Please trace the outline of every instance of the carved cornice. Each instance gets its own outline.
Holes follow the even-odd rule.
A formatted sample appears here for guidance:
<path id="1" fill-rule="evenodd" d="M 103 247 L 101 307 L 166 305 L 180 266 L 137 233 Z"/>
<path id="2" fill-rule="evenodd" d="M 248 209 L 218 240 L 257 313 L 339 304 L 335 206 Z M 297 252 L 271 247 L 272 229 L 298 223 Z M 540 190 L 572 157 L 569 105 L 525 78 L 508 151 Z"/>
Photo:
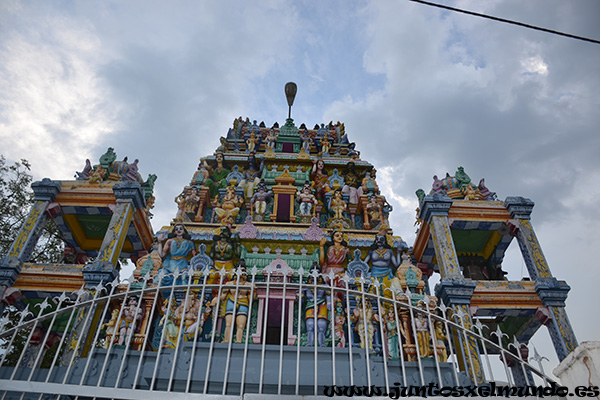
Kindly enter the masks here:
<path id="1" fill-rule="evenodd" d="M 61 190 L 62 186 L 60 181 L 54 181 L 47 178 L 41 180 L 43 181 L 38 181 L 34 182 L 31 186 L 34 193 L 34 199 L 37 201 L 44 201 L 53 202 L 58 194 Z"/>
<path id="2" fill-rule="evenodd" d="M 433 215 L 447 216 L 450 208 L 452 205 L 453 200 L 444 193 L 434 193 L 436 194 L 426 195 L 421 204 L 421 209 L 420 213 L 419 218 L 427 222 L 428 223 Z"/>
<path id="3" fill-rule="evenodd" d="M 454 305 L 469 305 L 477 284 L 473 280 L 464 278 L 461 276 L 448 279 L 442 279 L 439 284 L 436 285 L 435 290 L 435 295 L 443 301 L 445 305 L 449 306 Z"/>
<path id="4" fill-rule="evenodd" d="M 545 306 L 560 307 L 564 307 L 566 299 L 570 290 L 570 286 L 564 281 L 558 281 L 555 277 L 549 278 L 538 278 L 535 282 L 535 289 L 539 296 Z"/>
<path id="5" fill-rule="evenodd" d="M 131 200 L 133 205 L 136 210 L 144 208 L 146 204 L 145 201 L 145 193 L 141 186 L 138 182 L 125 181 L 117 184 L 113 187 L 113 191 L 117 200 Z"/>
<path id="6" fill-rule="evenodd" d="M 531 199 L 520 197 L 507 197 L 504 203 L 511 216 L 511 218 L 516 219 L 529 219 L 533 208 L 535 204 Z"/>

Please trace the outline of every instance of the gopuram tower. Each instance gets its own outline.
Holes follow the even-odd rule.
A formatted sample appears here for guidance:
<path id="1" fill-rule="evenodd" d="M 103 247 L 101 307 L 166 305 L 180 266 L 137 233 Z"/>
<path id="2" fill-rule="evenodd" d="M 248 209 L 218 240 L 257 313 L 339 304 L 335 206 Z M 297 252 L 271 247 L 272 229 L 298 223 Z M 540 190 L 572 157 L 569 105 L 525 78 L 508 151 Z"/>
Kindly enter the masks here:
<path id="1" fill-rule="evenodd" d="M 144 180 L 138 170 L 138 162 L 118 161 L 112 148 L 69 181 L 45 180 L 33 184 L 35 203 L 10 252 L 1 259 L 0 275 L 7 318 L 1 330 L 0 387 L 9 398 L 32 398 L 47 393 L 87 397 L 144 398 L 185 397 L 275 395 L 343 395 L 344 387 L 366 388 L 376 395 L 390 395 L 406 387 L 447 386 L 511 387 L 548 384 L 551 380 L 538 365 L 530 366 L 527 343 L 540 326 L 548 326 L 558 357 L 563 359 L 578 345 L 563 307 L 569 287 L 552 276 L 529 219 L 534 203 L 516 196 L 499 201 L 482 180 L 475 185 L 463 169 L 434 182 L 429 194 L 419 189 L 419 229 L 413 247 L 393 232 L 388 220 L 392 209 L 378 185 L 375 167 L 363 159 L 341 122 L 298 127 L 290 115 L 297 86 L 288 82 L 285 91 L 290 111 L 282 126 L 238 117 L 212 154 L 202 157 L 178 196 L 173 221 L 155 233 L 150 222 L 155 174 Z M 55 221 L 65 240 L 65 260 L 61 264 L 43 265 L 28 262 L 40 228 L 51 218 Z M 531 277 L 528 281 L 508 282 L 500 264 L 511 240 L 517 239 Z M 136 264 L 132 279 L 119 280 L 120 259 L 129 258 Z M 428 279 L 434 272 L 441 275 L 440 285 L 429 289 Z"/>

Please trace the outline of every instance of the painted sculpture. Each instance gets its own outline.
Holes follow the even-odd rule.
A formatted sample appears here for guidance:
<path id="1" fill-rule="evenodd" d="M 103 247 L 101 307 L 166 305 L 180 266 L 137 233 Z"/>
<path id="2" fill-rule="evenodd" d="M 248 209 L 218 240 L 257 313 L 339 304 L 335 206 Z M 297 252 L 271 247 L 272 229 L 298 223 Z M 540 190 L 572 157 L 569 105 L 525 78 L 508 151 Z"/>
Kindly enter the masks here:
<path id="1" fill-rule="evenodd" d="M 308 286 L 305 290 L 304 288 L 305 306 L 305 321 L 307 332 L 307 346 L 314 346 L 315 334 L 315 312 L 317 320 L 316 328 L 318 344 L 320 346 L 325 346 L 325 337 L 328 324 L 327 293 L 322 287 L 316 287 L 316 295 L 315 292 L 315 288 L 313 284 L 313 277 L 309 277 Z M 317 285 L 324 285 L 323 277 L 319 275 L 317 279 Z"/>
<path id="2" fill-rule="evenodd" d="M 247 166 L 243 172 L 243 179 L 239 184 L 240 187 L 243 188 L 245 197 L 248 201 L 253 196 L 255 189 L 259 186 L 261 174 L 264 168 L 264 157 L 261 161 L 261 165 L 257 167 L 256 162 L 256 157 L 251 153 L 248 157 L 248 162 Z"/>
<path id="3" fill-rule="evenodd" d="M 362 193 L 362 188 L 360 185 L 359 175 L 356 171 L 355 161 L 351 161 L 347 163 L 346 168 L 342 171 L 342 175 L 344 179 L 344 185 L 342 189 L 342 193 L 349 195 L 349 200 L 350 204 L 357 204 L 359 198 Z"/>
<path id="4" fill-rule="evenodd" d="M 258 183 L 256 192 L 251 198 L 251 212 L 255 219 L 260 221 L 264 220 L 268 202 L 272 196 L 272 191 L 268 189 L 263 179 Z"/>
<path id="5" fill-rule="evenodd" d="M 225 288 L 221 293 L 221 305 L 225 310 L 225 324 L 224 341 L 227 342 L 233 338 L 235 343 L 241 343 L 245 332 L 249 308 L 251 292 L 251 283 L 247 281 L 247 276 L 243 267 L 240 272 L 238 284 L 238 288 Z M 235 338 L 232 337 L 234 322 L 235 324 Z"/>
<path id="6" fill-rule="evenodd" d="M 243 203 L 243 199 L 235 193 L 235 186 L 228 186 L 226 190 L 226 194 L 222 198 L 218 206 L 214 208 L 214 212 L 216 216 L 217 222 L 230 225 L 235 223 L 237 217 L 240 211 L 240 207 Z"/>
<path id="7" fill-rule="evenodd" d="M 159 240 L 159 253 L 163 255 L 162 268 L 167 276 L 162 281 L 162 285 L 170 285 L 173 281 L 172 275 L 176 272 L 180 274 L 187 272 L 188 266 L 188 257 L 196 254 L 195 245 L 191 240 L 191 236 L 183 224 L 176 224 L 171 232 L 169 233 L 168 238 L 161 249 L 161 243 Z"/>
<path id="8" fill-rule="evenodd" d="M 206 184 L 210 189 L 210 196 L 213 197 L 218 194 L 218 189 L 227 187 L 228 183 L 226 177 L 231 171 L 227 166 L 224 159 L 224 155 L 222 151 L 216 151 L 215 158 L 217 165 L 215 168 L 211 167 L 204 159 L 204 166 L 210 174 L 210 178 L 206 180 Z"/>
<path id="9" fill-rule="evenodd" d="M 328 180 L 328 176 L 324 169 L 324 162 L 321 158 L 313 162 L 313 167 L 311 173 L 312 184 L 314 189 L 316 198 L 322 203 L 325 198 L 325 194 L 330 191 L 327 181 Z"/>
<path id="10" fill-rule="evenodd" d="M 399 260 L 394 254 L 392 247 L 387 242 L 387 238 L 385 232 L 381 232 L 376 235 L 373 245 L 370 248 L 365 258 L 364 262 L 371 265 L 371 276 L 376 279 L 386 287 L 389 287 L 394 276 L 395 269 L 399 266 Z"/>
<path id="11" fill-rule="evenodd" d="M 350 251 L 344 238 L 344 233 L 340 230 L 335 230 L 331 233 L 332 242 L 325 251 L 325 245 L 327 244 L 327 240 L 324 236 L 320 242 L 320 247 L 319 258 L 322 269 L 323 275 L 327 276 L 331 273 L 340 277 L 344 274 L 346 262 L 350 260 Z"/>
<path id="12" fill-rule="evenodd" d="M 317 200 L 311 189 L 310 184 L 307 180 L 301 190 L 296 194 L 296 198 L 300 205 L 299 208 L 299 212 L 301 217 L 311 217 L 315 216 Z"/>

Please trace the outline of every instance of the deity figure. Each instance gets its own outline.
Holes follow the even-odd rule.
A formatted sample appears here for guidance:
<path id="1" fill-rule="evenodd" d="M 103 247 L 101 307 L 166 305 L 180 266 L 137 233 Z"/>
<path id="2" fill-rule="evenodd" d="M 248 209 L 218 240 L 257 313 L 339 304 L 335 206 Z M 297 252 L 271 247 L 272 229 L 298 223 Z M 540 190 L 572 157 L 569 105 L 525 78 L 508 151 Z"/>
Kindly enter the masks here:
<path id="1" fill-rule="evenodd" d="M 101 165 L 97 165 L 92 173 L 90 174 L 89 183 L 95 183 L 103 181 L 107 173 L 107 172 Z"/>
<path id="2" fill-rule="evenodd" d="M 346 320 L 345 311 L 341 299 L 337 298 L 335 301 L 334 320 L 335 327 L 333 335 L 336 343 L 336 347 L 345 347 L 346 345 L 345 332 L 344 327 Z"/>
<path id="3" fill-rule="evenodd" d="M 236 234 L 233 238 L 230 228 L 226 226 L 222 226 L 219 234 L 213 237 L 213 244 L 208 255 L 213 259 L 214 267 L 217 271 L 224 269 L 229 272 L 233 271 L 234 267 L 234 257 L 239 257 L 241 253 L 241 249 L 239 243 L 239 238 Z M 218 274 L 211 274 L 211 276 L 207 282 L 211 284 L 219 282 Z"/>
<path id="4" fill-rule="evenodd" d="M 321 153 L 324 155 L 329 154 L 329 152 L 331 144 L 329 141 L 327 132 L 325 132 L 325 133 L 321 140 L 320 139 L 321 149 Z"/>
<path id="5" fill-rule="evenodd" d="M 328 322 L 327 295 L 326 291 L 322 286 L 324 283 L 322 275 L 318 275 L 317 282 L 316 295 L 312 277 L 309 278 L 308 284 L 306 289 L 304 289 L 304 295 L 306 299 L 305 310 L 305 320 L 307 331 L 307 346 L 313 346 L 315 337 L 315 309 L 316 307 L 317 320 L 317 324 L 316 328 L 317 332 L 317 338 L 319 346 L 325 346 L 325 339 Z"/>
<path id="6" fill-rule="evenodd" d="M 300 207 L 299 211 L 301 216 L 315 216 L 317 201 L 316 197 L 313 194 L 310 185 L 309 181 L 306 181 L 301 191 L 296 194 L 296 200 L 300 203 Z"/>
<path id="7" fill-rule="evenodd" d="M 350 204 L 357 204 L 359 197 L 362 193 L 362 188 L 359 182 L 359 176 L 355 169 L 355 163 L 351 161 L 347 163 L 346 168 L 342 173 L 344 180 L 344 185 L 342 188 L 342 193 L 349 194 L 349 200 Z"/>
<path id="8" fill-rule="evenodd" d="M 379 189 L 374 176 L 373 177 L 370 171 L 366 171 L 365 176 L 362 181 L 361 188 L 362 186 L 363 193 L 379 194 Z"/>
<path id="9" fill-rule="evenodd" d="M 356 324 L 356 329 L 358 332 L 360 340 L 360 348 L 372 350 L 373 348 L 373 342 L 374 328 L 373 321 L 378 321 L 378 316 L 373 313 L 372 307 L 370 302 L 367 298 L 364 302 L 364 310 L 363 307 L 363 301 L 361 297 L 357 297 L 356 307 L 350 317 L 351 321 Z"/>
<path id="10" fill-rule="evenodd" d="M 176 224 L 173 229 L 169 234 L 164 246 L 160 240 L 159 244 L 159 254 L 163 255 L 164 259 L 162 263 L 163 269 L 167 275 L 162 281 L 161 285 L 170 285 L 172 282 L 172 277 L 168 276 L 178 271 L 180 274 L 188 271 L 188 257 L 196 255 L 195 245 L 191 240 L 191 236 L 182 224 Z"/>
<path id="11" fill-rule="evenodd" d="M 187 296 L 175 310 L 175 320 L 178 328 L 181 325 L 183 330 L 182 334 L 184 341 L 194 340 L 194 334 L 196 330 L 193 324 L 196 324 L 199 314 L 201 303 L 196 297 L 194 293 L 190 291 Z"/>
<path id="12" fill-rule="evenodd" d="M 133 296 L 129 298 L 128 303 L 123 309 L 119 326 L 119 339 L 118 344 L 121 345 L 129 343 L 134 333 L 139 332 L 144 311 L 143 307 L 138 305 L 138 301 L 137 297 Z"/>
<path id="13" fill-rule="evenodd" d="M 347 210 L 347 206 L 346 202 L 342 199 L 342 193 L 339 191 L 335 191 L 331 200 L 330 204 L 330 208 L 334 215 L 332 219 L 343 219 L 343 213 Z"/>
<path id="14" fill-rule="evenodd" d="M 459 166 L 455 174 L 454 178 L 458 181 L 458 185 L 460 189 L 464 192 L 464 191 L 467 186 L 471 181 L 471 178 L 467 175 L 462 166 Z"/>
<path id="15" fill-rule="evenodd" d="M 322 273 L 326 276 L 332 271 L 335 275 L 342 276 L 345 271 L 345 264 L 350 258 L 350 251 L 344 238 L 343 232 L 337 229 L 333 231 L 331 236 L 332 240 L 332 243 L 325 252 L 325 245 L 327 241 L 326 237 L 323 237 L 320 242 L 320 250 L 319 255 L 320 263 L 322 267 Z"/>
<path id="16" fill-rule="evenodd" d="M 243 204 L 243 199 L 235 193 L 235 186 L 227 186 L 226 193 L 221 200 L 220 204 L 213 209 L 215 213 L 219 222 L 227 223 L 231 224 L 235 223 L 235 221 L 240 210 L 240 206 Z"/>
<path id="17" fill-rule="evenodd" d="M 467 200 L 477 200 L 477 197 L 476 199 L 477 192 L 476 190 L 472 185 L 470 181 L 465 187 L 464 190 L 464 199 Z"/>
<path id="18" fill-rule="evenodd" d="M 265 158 L 261 159 L 261 164 L 257 169 L 256 162 L 256 157 L 251 153 L 248 157 L 248 165 L 243 172 L 244 178 L 239 184 L 240 187 L 244 189 L 244 195 L 247 200 L 252 198 L 255 189 L 260 182 L 260 177 L 264 168 L 264 159 Z"/>
<path id="19" fill-rule="evenodd" d="M 210 189 L 210 196 L 213 197 L 218 194 L 219 188 L 223 188 L 227 186 L 227 181 L 226 177 L 231 171 L 227 166 L 224 160 L 224 155 L 222 151 L 217 151 L 215 157 L 217 164 L 216 168 L 212 168 L 204 159 L 204 166 L 210 174 L 210 178 L 206 180 L 206 184 Z"/>
<path id="20" fill-rule="evenodd" d="M 430 344 L 429 346 L 430 339 L 429 322 L 426 314 L 422 312 L 417 312 L 415 318 L 415 327 L 417 335 L 417 340 L 420 357 L 424 358 L 430 356 Z M 425 308 L 424 303 L 420 300 L 418 307 L 424 310 Z"/>
<path id="21" fill-rule="evenodd" d="M 101 325 L 101 330 L 105 330 L 105 333 L 108 338 L 109 334 L 114 341 L 114 337 L 116 326 L 118 321 L 119 313 L 119 308 L 116 308 L 112 310 L 111 314 L 111 318 L 108 322 Z M 108 348 L 110 343 L 110 340 L 106 340 L 104 344 L 104 348 Z"/>
<path id="22" fill-rule="evenodd" d="M 376 279 L 388 288 L 394 275 L 394 269 L 396 269 L 400 263 L 400 260 L 395 256 L 391 247 L 387 242 L 385 232 L 380 232 L 375 237 L 374 243 L 370 248 L 364 260 L 367 264 L 371 263 L 371 276 Z"/>
<path id="23" fill-rule="evenodd" d="M 198 167 L 197 171 L 194 174 L 191 180 L 190 185 L 199 187 L 200 186 L 204 184 L 208 179 L 210 174 L 206 166 L 206 162 L 204 158 L 201 158 Z"/>
<path id="24" fill-rule="evenodd" d="M 277 135 L 273 129 L 271 129 L 265 139 L 266 143 L 266 151 L 268 152 L 272 152 L 274 151 L 277 139 Z"/>
<path id="25" fill-rule="evenodd" d="M 264 181 L 264 179 L 260 179 L 256 193 L 252 196 L 251 201 L 251 207 L 252 215 L 258 215 L 263 216 L 266 212 L 267 203 L 272 195 L 272 191 L 268 190 Z"/>
<path id="26" fill-rule="evenodd" d="M 443 323 L 439 320 L 434 323 L 435 329 L 435 333 L 436 345 L 439 356 L 439 362 L 446 362 L 448 358 L 447 350 L 445 343 L 447 337 L 444 331 Z"/>
<path id="27" fill-rule="evenodd" d="M 369 216 L 369 221 L 372 229 L 377 223 L 382 222 L 382 206 L 378 203 L 376 195 L 371 195 L 368 203 L 366 206 L 366 211 Z"/>
<path id="28" fill-rule="evenodd" d="M 317 160 L 313 161 L 313 167 L 311 172 L 311 176 L 313 188 L 315 192 L 316 198 L 322 202 L 325 197 L 325 193 L 330 191 L 327 181 L 328 180 L 328 176 L 324 169 L 324 162 L 321 158 Z"/>
<path id="29" fill-rule="evenodd" d="M 256 149 L 256 145 L 258 144 L 259 138 L 256 137 L 254 131 L 252 131 L 249 138 L 246 141 L 247 148 L 247 152 L 252 154 Z"/>
<path id="30" fill-rule="evenodd" d="M 231 341 L 234 322 L 235 317 L 235 343 L 241 343 L 243 338 L 244 332 L 246 326 L 251 296 L 251 283 L 247 281 L 247 276 L 245 268 L 242 268 L 242 272 L 239 278 L 238 288 L 227 288 L 222 291 L 220 301 L 224 304 L 225 316 L 225 324 L 224 341 L 227 342 Z"/>
<path id="31" fill-rule="evenodd" d="M 386 332 L 387 336 L 387 350 L 389 359 L 397 359 L 400 357 L 399 352 L 400 341 L 399 338 L 398 326 L 393 306 L 389 306 L 386 311 L 384 315 L 384 319 Z M 404 329 L 400 325 L 400 330 Z"/>
<path id="32" fill-rule="evenodd" d="M 301 135 L 302 145 L 301 149 L 307 154 L 310 154 L 310 147 L 312 139 L 311 138 L 309 134 L 307 129 L 304 129 Z"/>
<path id="33" fill-rule="evenodd" d="M 161 326 L 164 331 L 164 337 L 162 345 L 165 348 L 175 348 L 177 343 L 178 337 L 179 328 L 175 320 L 177 305 L 175 301 L 172 301 L 171 304 L 170 309 L 167 309 L 169 303 L 169 299 L 165 299 L 163 303 L 161 308 L 163 315 L 159 322 L 159 326 Z"/>
<path id="34" fill-rule="evenodd" d="M 191 220 L 194 220 L 194 217 L 201 199 L 199 195 L 198 196 L 198 191 L 196 187 L 192 187 L 187 190 L 184 200 L 184 207 L 183 205 L 185 215 L 189 216 L 191 213 Z"/>

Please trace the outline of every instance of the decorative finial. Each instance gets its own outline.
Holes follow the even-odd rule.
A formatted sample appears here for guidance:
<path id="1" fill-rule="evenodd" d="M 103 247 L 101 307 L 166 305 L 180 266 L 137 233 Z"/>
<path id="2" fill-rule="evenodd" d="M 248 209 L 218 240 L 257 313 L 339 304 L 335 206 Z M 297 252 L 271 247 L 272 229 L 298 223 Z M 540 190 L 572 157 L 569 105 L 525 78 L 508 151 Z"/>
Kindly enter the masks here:
<path id="1" fill-rule="evenodd" d="M 297 85 L 293 82 L 287 82 L 285 86 L 285 93 L 288 105 L 289 106 L 288 119 L 291 118 L 291 108 L 293 104 L 297 91 Z"/>

